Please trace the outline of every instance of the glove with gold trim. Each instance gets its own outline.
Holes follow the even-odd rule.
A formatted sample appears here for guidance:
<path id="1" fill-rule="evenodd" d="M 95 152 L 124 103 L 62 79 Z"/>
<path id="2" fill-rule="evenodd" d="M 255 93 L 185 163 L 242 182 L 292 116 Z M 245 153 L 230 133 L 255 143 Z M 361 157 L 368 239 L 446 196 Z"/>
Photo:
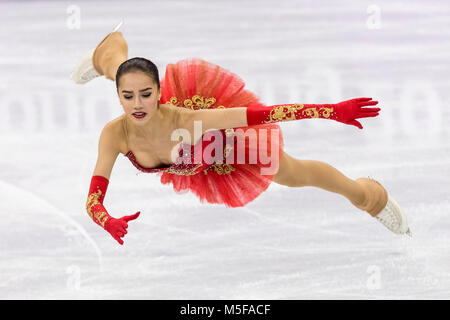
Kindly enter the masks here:
<path id="1" fill-rule="evenodd" d="M 96 175 L 92 177 L 88 198 L 86 204 L 86 209 L 89 215 L 93 220 L 96 223 L 102 227 L 111 234 L 112 237 L 122 245 L 124 243 L 121 238 L 127 233 L 128 221 L 136 219 L 140 214 L 140 210 L 133 215 L 127 216 L 117 219 L 110 216 L 103 205 L 103 201 L 106 193 L 109 181 L 106 177 Z"/>
<path id="2" fill-rule="evenodd" d="M 378 101 L 371 101 L 373 98 L 357 98 L 348 100 L 335 104 L 298 104 L 276 105 L 267 107 L 259 105 L 250 105 L 247 109 L 247 121 L 248 125 L 255 125 L 275 122 L 296 120 L 312 118 L 321 118 L 330 119 L 350 125 L 354 125 L 361 129 L 363 128 L 360 122 L 355 119 L 359 118 L 374 117 L 379 114 L 380 108 L 362 108 L 378 104 Z"/>

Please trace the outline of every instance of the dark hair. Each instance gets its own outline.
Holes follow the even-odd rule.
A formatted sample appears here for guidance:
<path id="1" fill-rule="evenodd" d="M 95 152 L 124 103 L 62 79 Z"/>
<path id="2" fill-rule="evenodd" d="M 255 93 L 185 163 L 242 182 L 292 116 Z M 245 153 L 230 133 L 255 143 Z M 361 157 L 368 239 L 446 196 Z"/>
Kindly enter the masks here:
<path id="1" fill-rule="evenodd" d="M 115 78 L 116 86 L 117 90 L 119 82 L 121 76 L 129 72 L 136 71 L 141 71 L 151 77 L 157 85 L 159 91 L 160 87 L 159 74 L 157 66 L 149 60 L 141 57 L 136 57 L 125 61 L 119 67 L 116 73 L 116 80 Z"/>

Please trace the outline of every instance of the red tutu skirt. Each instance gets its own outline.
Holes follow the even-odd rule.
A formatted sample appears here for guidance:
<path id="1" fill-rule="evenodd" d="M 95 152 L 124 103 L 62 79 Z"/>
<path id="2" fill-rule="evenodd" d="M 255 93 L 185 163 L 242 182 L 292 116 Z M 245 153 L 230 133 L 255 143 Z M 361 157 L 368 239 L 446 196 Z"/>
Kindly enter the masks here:
<path id="1" fill-rule="evenodd" d="M 202 202 L 221 204 L 231 207 L 240 207 L 250 202 L 267 189 L 274 177 L 276 170 L 270 174 L 262 173 L 264 168 L 273 167 L 278 168 L 278 162 L 282 152 L 283 141 L 280 127 L 275 123 L 236 128 L 233 131 L 245 132 L 252 130 L 253 143 L 248 138 L 245 144 L 245 151 L 246 163 L 236 163 L 236 157 L 233 164 L 221 163 L 204 166 L 196 173 L 183 174 L 164 171 L 158 173 L 163 184 L 172 184 L 175 191 L 180 192 L 190 191 L 197 195 Z M 189 108 L 194 110 L 205 109 L 243 107 L 262 106 L 257 96 L 244 88 L 245 83 L 239 76 L 215 64 L 196 58 L 191 58 L 167 65 L 165 75 L 161 82 L 161 103 L 170 103 L 180 107 Z M 275 163 L 268 163 L 257 157 L 256 162 L 248 161 L 251 154 L 264 154 L 271 155 L 276 150 Z M 228 134 L 228 130 L 221 130 Z M 277 132 L 276 136 L 270 133 Z"/>

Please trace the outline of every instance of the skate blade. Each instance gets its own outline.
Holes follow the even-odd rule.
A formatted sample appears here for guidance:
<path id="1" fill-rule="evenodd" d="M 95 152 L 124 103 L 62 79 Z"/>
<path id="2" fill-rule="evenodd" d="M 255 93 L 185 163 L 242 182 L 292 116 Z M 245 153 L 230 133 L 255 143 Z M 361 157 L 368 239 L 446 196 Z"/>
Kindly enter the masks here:
<path id="1" fill-rule="evenodd" d="M 408 229 L 406 232 L 407 235 L 412 238 L 412 234 L 409 228 Z"/>
<path id="2" fill-rule="evenodd" d="M 112 32 L 115 32 L 123 25 L 123 21 L 120 21 L 118 25 L 116 26 Z"/>

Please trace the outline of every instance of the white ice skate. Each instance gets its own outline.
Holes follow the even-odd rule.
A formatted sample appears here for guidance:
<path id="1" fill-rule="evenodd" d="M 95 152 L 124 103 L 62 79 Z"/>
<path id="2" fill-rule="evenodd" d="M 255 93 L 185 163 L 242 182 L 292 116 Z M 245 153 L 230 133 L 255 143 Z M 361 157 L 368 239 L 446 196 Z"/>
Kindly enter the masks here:
<path id="1" fill-rule="evenodd" d="M 95 51 L 95 48 L 88 51 L 78 62 L 71 74 L 71 77 L 74 82 L 78 84 L 83 84 L 97 77 L 101 76 L 93 66 L 93 55 Z M 114 29 L 112 32 L 116 32 L 120 28 L 124 21 L 121 21 Z"/>
<path id="2" fill-rule="evenodd" d="M 374 217 L 380 222 L 391 231 L 397 234 L 406 234 L 412 238 L 412 235 L 408 225 L 406 216 L 401 208 L 392 196 L 388 194 L 388 201 L 386 205 L 381 212 Z"/>

